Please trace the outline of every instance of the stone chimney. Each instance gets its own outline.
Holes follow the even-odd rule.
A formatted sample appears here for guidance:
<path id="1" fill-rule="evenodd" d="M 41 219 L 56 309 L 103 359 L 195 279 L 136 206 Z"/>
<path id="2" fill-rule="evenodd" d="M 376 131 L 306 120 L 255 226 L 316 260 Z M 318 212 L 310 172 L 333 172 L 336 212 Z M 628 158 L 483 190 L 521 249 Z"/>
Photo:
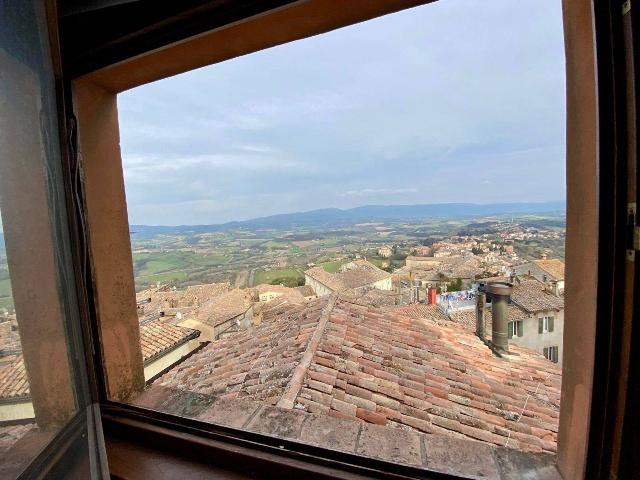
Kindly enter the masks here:
<path id="1" fill-rule="evenodd" d="M 491 294 L 492 298 L 492 344 L 495 350 L 501 353 L 508 353 L 508 313 L 507 308 L 511 294 L 513 289 L 511 284 L 507 283 L 492 283 L 487 286 L 487 292 Z"/>

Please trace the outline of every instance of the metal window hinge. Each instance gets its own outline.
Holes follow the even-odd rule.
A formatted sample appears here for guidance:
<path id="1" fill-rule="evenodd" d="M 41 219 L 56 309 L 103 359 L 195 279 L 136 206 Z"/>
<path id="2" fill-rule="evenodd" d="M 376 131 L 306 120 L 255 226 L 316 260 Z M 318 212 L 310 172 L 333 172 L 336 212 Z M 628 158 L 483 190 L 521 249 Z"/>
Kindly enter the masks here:
<path id="1" fill-rule="evenodd" d="M 627 14 L 628 14 L 631 9 L 631 1 L 629 0 L 627 0 L 623 2 L 622 7 L 622 14 L 623 16 Z"/>
<path id="2" fill-rule="evenodd" d="M 635 202 L 629 202 L 627 208 L 627 249 L 626 253 L 628 261 L 635 261 L 635 255 L 636 251 L 640 251 L 640 228 L 637 224 L 637 210 Z"/>

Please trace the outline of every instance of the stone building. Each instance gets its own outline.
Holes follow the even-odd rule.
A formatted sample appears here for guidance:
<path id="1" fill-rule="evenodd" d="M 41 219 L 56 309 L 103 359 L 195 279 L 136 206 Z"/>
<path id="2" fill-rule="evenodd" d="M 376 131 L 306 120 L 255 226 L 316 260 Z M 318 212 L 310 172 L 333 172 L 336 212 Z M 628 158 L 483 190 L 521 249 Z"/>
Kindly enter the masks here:
<path id="1" fill-rule="evenodd" d="M 562 364 L 563 355 L 564 303 L 564 297 L 554 294 L 548 286 L 532 278 L 526 278 L 522 279 L 517 277 L 514 282 L 511 304 L 507 307 L 509 343 L 528 348 L 541 354 L 551 361 Z M 449 312 L 450 319 L 471 329 L 475 329 L 476 315 L 476 308 L 467 308 Z M 486 331 L 491 333 L 492 317 L 492 310 L 490 302 L 487 307 L 486 324 Z M 489 281 L 506 281 L 507 278 L 495 277 Z"/>
<path id="2" fill-rule="evenodd" d="M 312 287 L 316 295 L 321 296 L 351 290 L 355 293 L 362 292 L 371 289 L 376 289 L 388 291 L 393 290 L 391 274 L 364 260 L 356 260 L 342 266 L 341 271 L 335 274 L 327 272 L 321 267 L 315 267 L 305 271 L 305 284 Z"/>
<path id="3" fill-rule="evenodd" d="M 179 326 L 200 330 L 202 340 L 209 341 L 217 339 L 224 334 L 247 328 L 253 324 L 253 303 L 251 299 L 251 292 L 247 290 L 235 289 L 216 297 L 204 303 L 189 313 L 184 320 L 180 321 Z"/>
<path id="4" fill-rule="evenodd" d="M 552 286 L 552 288 L 557 289 L 557 294 L 563 294 L 564 290 L 564 277 L 565 265 L 563 261 L 558 259 L 545 259 L 536 260 L 522 265 L 515 266 L 514 270 L 517 275 L 528 275 L 534 277 L 539 281 Z"/>

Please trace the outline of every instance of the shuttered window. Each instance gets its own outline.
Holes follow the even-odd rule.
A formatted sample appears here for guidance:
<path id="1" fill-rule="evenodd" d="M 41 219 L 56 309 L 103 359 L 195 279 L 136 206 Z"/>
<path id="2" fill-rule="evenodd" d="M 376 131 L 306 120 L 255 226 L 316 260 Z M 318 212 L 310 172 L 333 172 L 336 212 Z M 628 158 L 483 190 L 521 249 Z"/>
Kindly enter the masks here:
<path id="1" fill-rule="evenodd" d="M 538 333 L 540 334 L 545 333 L 549 333 L 554 331 L 554 317 L 550 316 L 538 317 Z"/>
<path id="2" fill-rule="evenodd" d="M 549 347 L 544 347 L 543 350 L 544 357 L 551 361 L 555 363 L 559 362 L 558 361 L 558 346 L 551 346 Z"/>
<path id="3" fill-rule="evenodd" d="M 508 323 L 508 338 L 510 339 L 514 337 L 514 336 L 521 337 L 523 336 L 523 322 L 521 321 L 514 321 Z"/>

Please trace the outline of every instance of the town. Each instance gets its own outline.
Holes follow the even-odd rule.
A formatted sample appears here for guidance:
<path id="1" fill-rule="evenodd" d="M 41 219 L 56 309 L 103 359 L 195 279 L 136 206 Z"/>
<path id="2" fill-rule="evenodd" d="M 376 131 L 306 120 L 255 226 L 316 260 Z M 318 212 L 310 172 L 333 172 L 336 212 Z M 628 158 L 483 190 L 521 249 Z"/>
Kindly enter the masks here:
<path id="1" fill-rule="evenodd" d="M 564 218 L 560 213 L 534 216 L 371 222 L 316 229 L 166 233 L 132 232 L 133 263 L 138 289 L 135 300 L 140 326 L 140 343 L 147 391 L 135 402 L 154 409 L 160 397 L 166 405 L 186 391 L 211 396 L 211 412 L 225 411 L 224 402 L 246 402 L 313 414 L 328 414 L 365 423 L 399 427 L 411 431 L 456 436 L 527 451 L 555 453 L 557 446 L 564 316 Z M 8 445 L 28 428 L 33 415 L 14 313 L 6 300 L 0 318 L 0 421 L 18 423 L 3 437 Z M 513 365 L 507 378 L 494 375 L 505 357 Z M 209 420 L 223 423 L 236 420 L 211 413 Z M 496 293 L 496 285 L 506 287 L 508 294 Z M 528 408 L 519 412 L 524 397 Z"/>

